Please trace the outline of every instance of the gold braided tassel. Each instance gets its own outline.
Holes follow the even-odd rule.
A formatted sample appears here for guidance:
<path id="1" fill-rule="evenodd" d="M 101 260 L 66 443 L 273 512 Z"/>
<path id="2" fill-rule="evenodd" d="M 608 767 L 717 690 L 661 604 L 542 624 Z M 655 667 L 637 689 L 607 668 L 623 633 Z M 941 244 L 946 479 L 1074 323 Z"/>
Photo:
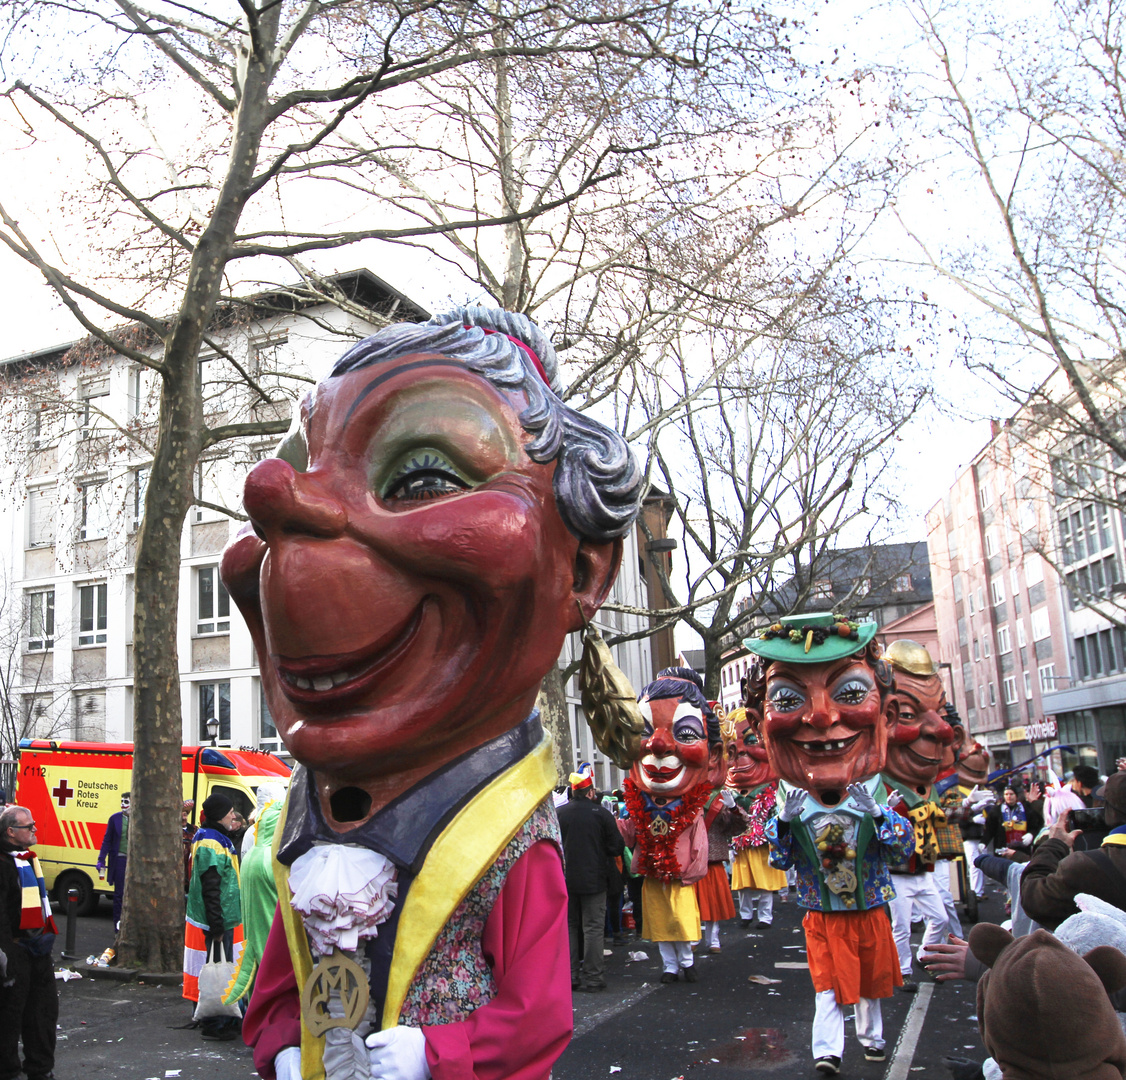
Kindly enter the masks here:
<path id="1" fill-rule="evenodd" d="M 637 704 L 636 695 L 626 676 L 614 662 L 610 649 L 592 623 L 587 623 L 584 632 L 584 644 L 580 670 L 580 693 L 582 706 L 597 746 L 616 766 L 627 771 L 640 756 L 644 721 Z"/>

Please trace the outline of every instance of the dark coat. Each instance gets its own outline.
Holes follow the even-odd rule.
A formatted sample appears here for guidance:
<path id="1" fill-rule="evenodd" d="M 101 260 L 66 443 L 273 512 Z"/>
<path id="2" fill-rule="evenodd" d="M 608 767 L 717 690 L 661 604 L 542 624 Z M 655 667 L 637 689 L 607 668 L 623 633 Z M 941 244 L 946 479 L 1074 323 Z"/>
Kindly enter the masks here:
<path id="1" fill-rule="evenodd" d="M 19 882 L 19 873 L 9 850 L 0 849 L 0 950 L 8 957 L 14 946 L 14 939 L 19 936 L 22 907 L 22 892 Z"/>
<path id="2" fill-rule="evenodd" d="M 563 843 L 565 877 L 569 895 L 584 895 L 607 892 L 607 865 L 609 858 L 623 854 L 624 844 L 612 814 L 598 803 L 586 797 L 576 797 L 557 810 Z"/>
<path id="3" fill-rule="evenodd" d="M 1126 847 L 1119 845 L 1107 845 L 1095 851 L 1071 851 L 1063 840 L 1048 838 L 1038 846 L 1022 876 L 1021 883 L 1021 902 L 1026 913 L 1047 929 L 1055 930 L 1059 923 L 1078 911 L 1073 898 L 1079 893 L 1088 893 L 1126 911 Z"/>

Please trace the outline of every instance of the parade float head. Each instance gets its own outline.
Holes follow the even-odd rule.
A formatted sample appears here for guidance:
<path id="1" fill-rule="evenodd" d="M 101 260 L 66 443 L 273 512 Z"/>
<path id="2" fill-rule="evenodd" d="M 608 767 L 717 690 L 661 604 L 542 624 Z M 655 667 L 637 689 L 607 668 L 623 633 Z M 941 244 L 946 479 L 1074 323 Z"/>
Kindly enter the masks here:
<path id="1" fill-rule="evenodd" d="M 961 740 L 962 729 L 957 730 L 948 722 L 945 691 L 938 669 L 926 648 L 916 642 L 904 639 L 893 642 L 884 653 L 884 658 L 895 672 L 895 697 L 899 707 L 897 721 L 889 728 L 887 756 L 884 772 L 900 786 L 923 796 L 927 795 L 943 768 L 953 761 L 952 751 Z"/>
<path id="2" fill-rule="evenodd" d="M 990 758 L 989 750 L 983 745 L 975 740 L 964 745 L 956 763 L 957 773 L 960 783 L 968 787 L 985 785 L 988 781 Z"/>
<path id="3" fill-rule="evenodd" d="M 727 785 L 742 792 L 748 792 L 778 778 L 771 768 L 765 748 L 755 731 L 751 716 L 744 707 L 740 707 L 728 713 L 728 720 L 734 728 L 734 745 L 727 776 Z"/>
<path id="4" fill-rule="evenodd" d="M 709 790 L 723 756 L 722 739 L 719 720 L 704 694 L 699 674 L 689 668 L 671 667 L 660 672 L 656 680 L 642 689 L 637 700 L 644 722 L 640 757 L 631 768 L 631 778 L 637 787 L 659 802 L 671 801 L 702 787 Z"/>
<path id="5" fill-rule="evenodd" d="M 872 777 L 885 766 L 889 725 L 895 724 L 899 709 L 892 694 L 894 681 L 891 669 L 882 658 L 875 636 L 878 628 L 875 622 L 856 623 L 828 613 L 787 616 L 743 642 L 757 658 L 751 670 L 748 711 L 775 773 L 786 783 L 809 790 L 823 806 L 835 806 L 845 798 L 847 785 Z"/>
<path id="6" fill-rule="evenodd" d="M 245 481 L 244 504 L 250 523 L 223 553 L 222 577 L 251 629 L 271 716 L 290 753 L 314 772 L 325 816 L 334 824 L 359 821 L 444 764 L 518 726 L 532 711 L 541 679 L 556 663 L 566 635 L 583 627 L 607 596 L 619 568 L 622 538 L 635 520 L 642 486 L 642 472 L 618 433 L 568 408 L 560 399 L 554 349 L 542 331 L 522 315 L 467 307 L 420 324 L 395 324 L 351 347 L 303 402 L 275 457 L 259 462 Z"/>

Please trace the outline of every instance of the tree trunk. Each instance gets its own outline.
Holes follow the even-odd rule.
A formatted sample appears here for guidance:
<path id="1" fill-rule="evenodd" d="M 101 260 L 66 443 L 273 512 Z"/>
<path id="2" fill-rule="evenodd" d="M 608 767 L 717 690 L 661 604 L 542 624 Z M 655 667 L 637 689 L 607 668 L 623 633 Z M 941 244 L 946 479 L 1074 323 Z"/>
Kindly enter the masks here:
<path id="1" fill-rule="evenodd" d="M 180 364 L 180 372 L 167 374 L 163 380 L 159 434 L 146 496 L 145 514 L 138 539 L 135 581 L 134 659 L 134 759 L 127 878 L 117 963 L 152 971 L 176 972 L 183 965 L 184 907 L 180 814 L 182 795 L 180 677 L 175 631 L 178 618 L 181 531 L 191 502 L 194 467 L 200 453 L 203 430 L 197 364 Z"/>
<path id="2" fill-rule="evenodd" d="M 537 698 L 536 707 L 540 710 L 542 723 L 552 742 L 558 784 L 566 784 L 574 762 L 574 752 L 570 729 L 569 716 L 561 670 L 558 665 L 554 665 L 544 678 Z"/>

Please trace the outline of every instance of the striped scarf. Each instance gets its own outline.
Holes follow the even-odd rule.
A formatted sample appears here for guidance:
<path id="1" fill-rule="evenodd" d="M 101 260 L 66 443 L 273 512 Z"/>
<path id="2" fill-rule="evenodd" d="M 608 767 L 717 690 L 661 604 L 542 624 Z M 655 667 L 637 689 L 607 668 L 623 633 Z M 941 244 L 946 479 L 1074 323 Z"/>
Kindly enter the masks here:
<path id="1" fill-rule="evenodd" d="M 58 932 L 52 914 L 46 887 L 39 861 L 31 851 L 15 851 L 11 854 L 16 867 L 22 896 L 20 924 L 20 930 L 44 931 L 53 934 Z"/>

